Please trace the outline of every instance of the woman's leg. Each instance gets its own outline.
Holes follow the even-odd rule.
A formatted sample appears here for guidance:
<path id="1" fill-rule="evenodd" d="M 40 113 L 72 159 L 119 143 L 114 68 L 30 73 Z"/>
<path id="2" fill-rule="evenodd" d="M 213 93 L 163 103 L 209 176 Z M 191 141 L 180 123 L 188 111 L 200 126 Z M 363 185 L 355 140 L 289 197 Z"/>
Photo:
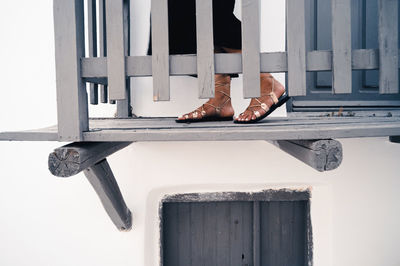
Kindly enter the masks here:
<path id="1" fill-rule="evenodd" d="M 231 79 L 230 75 L 224 74 L 215 74 L 215 97 L 209 100 L 204 104 L 195 110 L 191 112 L 178 117 L 177 121 L 179 122 L 192 121 L 200 121 L 205 120 L 210 117 L 219 118 L 222 120 L 231 119 L 233 118 L 234 112 L 231 102 L 230 95 L 230 87 Z M 221 48 L 216 48 L 214 52 L 218 53 L 221 52 Z"/>
<path id="2" fill-rule="evenodd" d="M 252 98 L 249 105 L 244 112 L 235 118 L 235 121 L 247 121 L 256 120 L 257 117 L 262 116 L 266 113 L 269 108 L 274 104 L 274 100 L 270 93 L 274 92 L 278 99 L 285 92 L 285 88 L 280 82 L 273 78 L 271 74 L 267 73 L 261 73 L 260 76 L 261 97 L 257 98 Z M 241 50 L 222 47 L 226 52 L 231 53 L 241 53 Z M 265 104 L 266 106 L 262 105 Z"/>

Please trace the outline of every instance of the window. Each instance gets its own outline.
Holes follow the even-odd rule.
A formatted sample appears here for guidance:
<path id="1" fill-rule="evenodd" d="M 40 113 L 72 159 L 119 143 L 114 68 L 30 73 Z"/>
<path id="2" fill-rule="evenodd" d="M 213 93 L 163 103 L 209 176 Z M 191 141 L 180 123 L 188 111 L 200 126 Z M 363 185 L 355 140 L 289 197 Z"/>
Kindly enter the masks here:
<path id="1" fill-rule="evenodd" d="M 307 265 L 311 257 L 311 232 L 309 214 L 309 200 L 304 198 L 304 191 L 300 195 L 290 191 L 291 198 L 286 198 L 268 200 L 271 191 L 263 193 L 265 200 L 259 199 L 255 200 L 251 193 L 245 199 L 239 194 L 232 193 L 229 200 L 215 201 L 215 195 L 209 195 L 213 201 L 204 201 L 208 195 L 202 195 L 197 202 L 195 198 L 189 201 L 181 202 L 168 201 L 163 203 L 162 214 L 162 242 L 163 266 L 186 266 L 213 265 L 217 266 L 249 265 L 272 265 L 276 266 L 285 265 Z"/>

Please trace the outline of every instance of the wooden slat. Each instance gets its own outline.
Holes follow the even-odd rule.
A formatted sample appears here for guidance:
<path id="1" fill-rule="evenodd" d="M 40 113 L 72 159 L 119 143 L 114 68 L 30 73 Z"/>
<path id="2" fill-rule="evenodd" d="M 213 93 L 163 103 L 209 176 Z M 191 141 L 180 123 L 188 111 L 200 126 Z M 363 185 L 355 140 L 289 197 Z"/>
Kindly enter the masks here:
<path id="1" fill-rule="evenodd" d="M 243 94 L 244 98 L 252 98 L 260 96 L 260 0 L 242 0 L 242 53 L 243 75 Z"/>
<path id="2" fill-rule="evenodd" d="M 88 20 L 88 27 L 89 53 L 89 57 L 97 57 L 97 25 L 96 4 L 96 0 L 87 0 Z M 98 85 L 96 84 L 91 83 L 89 84 L 90 88 L 90 103 L 96 105 L 98 104 Z"/>
<path id="3" fill-rule="evenodd" d="M 380 137 L 395 136 L 400 135 L 400 119 L 398 115 L 384 118 L 371 117 L 357 117 L 346 123 L 348 118 L 339 117 L 325 118 L 321 117 L 320 120 L 315 120 L 311 123 L 306 124 L 305 121 L 309 121 L 309 117 L 297 119 L 295 124 L 288 122 L 293 118 L 278 118 L 270 121 L 266 120 L 255 125 L 235 126 L 230 122 L 219 122 L 220 127 L 216 127 L 214 123 L 209 123 L 201 126 L 191 125 L 187 128 L 181 125 L 177 126 L 173 118 L 155 119 L 146 119 L 142 122 L 147 125 L 152 124 L 153 128 L 146 126 L 131 126 L 124 124 L 121 125 L 121 119 L 111 119 L 91 120 L 91 126 L 94 130 L 83 134 L 84 141 L 201 141 L 244 140 L 318 139 L 337 138 Z M 0 132 L 0 140 L 27 141 L 54 141 L 57 133 L 55 127 L 45 129 L 14 132 Z M 140 120 L 142 119 L 130 119 L 126 121 L 130 121 Z M 161 121 L 167 121 L 166 125 Z M 322 123 L 327 120 L 330 123 Z"/>
<path id="4" fill-rule="evenodd" d="M 131 109 L 131 101 L 130 97 L 131 95 L 130 90 L 131 84 L 129 76 L 128 78 L 127 76 L 125 85 L 126 95 L 126 99 L 122 100 L 119 100 L 116 102 L 117 106 L 117 118 L 126 118 L 131 117 L 132 112 Z M 130 54 L 130 1 L 128 0 L 123 0 L 123 5 L 124 29 L 124 38 L 125 56 L 129 56 Z"/>
<path id="5" fill-rule="evenodd" d="M 99 40 L 100 56 L 105 57 L 107 56 L 107 50 L 106 31 L 106 24 L 105 19 L 106 15 L 105 4 L 105 0 L 98 0 L 99 2 Z M 99 89 L 100 91 L 100 102 L 103 103 L 107 103 L 108 101 L 108 86 L 106 85 L 100 85 Z M 107 63 L 106 58 L 104 58 L 105 70 L 106 72 L 107 67 Z"/>
<path id="6" fill-rule="evenodd" d="M 367 69 L 371 70 L 379 68 L 379 54 L 378 50 L 370 49 L 360 49 L 352 51 L 352 69 L 357 70 Z M 170 55 L 171 64 L 171 76 L 188 75 L 193 75 L 197 73 L 196 62 L 196 56 L 192 55 Z M 220 74 L 233 73 L 242 73 L 241 58 L 241 54 L 215 54 L 215 65 L 216 73 Z M 127 77 L 143 77 L 152 75 L 152 64 L 150 56 L 131 56 L 127 58 Z M 261 72 L 287 72 L 287 58 L 285 52 L 277 52 L 273 53 L 261 53 Z M 332 68 L 332 51 L 311 51 L 307 53 L 307 71 L 311 72 L 318 71 L 330 71 Z M 108 75 L 106 70 L 107 66 L 106 58 L 84 58 L 82 61 L 82 77 L 87 78 L 104 78 Z"/>
<path id="7" fill-rule="evenodd" d="M 253 260 L 254 266 L 261 266 L 261 215 L 260 202 L 258 201 L 254 201 L 253 204 Z"/>
<path id="8" fill-rule="evenodd" d="M 212 0 L 196 0 L 196 18 L 197 40 L 197 69 L 198 75 L 199 97 L 201 99 L 214 97 L 214 84 L 215 80 L 214 55 L 213 26 L 213 9 L 212 11 L 213 4 Z"/>
<path id="9" fill-rule="evenodd" d="M 168 1 L 162 0 L 152 0 L 151 3 L 152 44 L 152 64 L 153 86 L 153 101 L 169 101 L 170 99 L 169 63 L 169 58 L 168 13 Z"/>
<path id="10" fill-rule="evenodd" d="M 55 39 L 56 74 L 57 96 L 58 128 L 59 140 L 64 141 L 82 140 L 82 132 L 89 130 L 88 121 L 88 103 L 85 85 L 81 77 L 81 66 L 80 59 L 85 56 L 84 37 L 84 8 L 82 0 L 54 0 L 54 17 Z"/>
<path id="11" fill-rule="evenodd" d="M 107 63 L 109 96 L 110 100 L 122 100 L 126 99 L 126 87 L 125 64 L 125 52 L 124 29 L 123 0 L 106 0 L 106 18 L 107 40 Z"/>
<path id="12" fill-rule="evenodd" d="M 288 89 L 290 96 L 302 96 L 306 95 L 306 47 L 305 40 L 305 0 L 287 0 L 287 32 L 288 74 Z"/>
<path id="13" fill-rule="evenodd" d="M 380 74 L 380 80 L 379 85 L 381 94 L 395 94 L 399 93 L 399 76 L 398 72 L 399 64 L 399 52 L 398 47 L 399 43 L 398 26 L 398 0 L 378 0 L 379 24 L 379 28 Z"/>
<path id="14" fill-rule="evenodd" d="M 332 0 L 332 46 L 333 50 L 332 59 L 332 75 L 333 93 L 337 94 L 344 93 L 351 93 L 352 89 L 352 58 L 351 51 L 352 53 L 351 44 L 351 0 Z"/>

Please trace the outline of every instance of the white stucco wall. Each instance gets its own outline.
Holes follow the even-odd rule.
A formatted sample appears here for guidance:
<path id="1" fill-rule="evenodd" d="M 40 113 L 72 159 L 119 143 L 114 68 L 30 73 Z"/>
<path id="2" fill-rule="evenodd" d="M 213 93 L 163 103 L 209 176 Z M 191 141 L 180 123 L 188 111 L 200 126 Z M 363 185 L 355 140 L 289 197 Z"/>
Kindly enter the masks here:
<path id="1" fill-rule="evenodd" d="M 400 223 L 400 146 L 389 142 L 384 138 L 341 140 L 344 150 L 344 161 L 337 170 L 321 174 L 265 142 L 203 142 L 137 143 L 110 157 L 109 161 L 128 205 L 133 213 L 133 231 L 126 233 L 118 232 L 106 215 L 98 199 L 83 174 L 67 179 L 54 178 L 47 170 L 47 156 L 59 143 L 38 143 L 0 142 L 0 266 L 47 265 L 51 266 L 72 265 L 138 265 L 155 266 L 158 262 L 158 201 L 164 194 L 181 192 L 246 191 L 285 187 L 298 188 L 312 188 L 312 221 L 313 225 L 315 265 L 399 265 Z M 52 1 L 0 1 L 0 66 L 1 80 L 0 131 L 41 127 L 56 123 L 55 84 L 52 15 Z M 172 103 L 151 103 L 151 79 L 135 79 L 134 84 L 135 113 L 142 115 L 176 115 L 190 110 L 198 104 L 195 78 L 172 78 Z M 284 1 L 263 1 L 263 28 L 262 51 L 284 50 Z M 138 26 L 132 29 L 139 38 L 133 43 L 134 53 L 144 54 L 148 34 L 146 20 L 149 3 L 137 0 L 132 7 Z M 240 79 L 235 79 L 233 86 L 233 99 L 236 110 L 242 110 L 248 102 L 241 100 Z M 113 115 L 114 108 L 102 106 L 91 109 L 91 115 Z M 277 36 L 277 40 L 270 41 L 270 36 Z M 276 115 L 284 115 L 284 109 Z"/>

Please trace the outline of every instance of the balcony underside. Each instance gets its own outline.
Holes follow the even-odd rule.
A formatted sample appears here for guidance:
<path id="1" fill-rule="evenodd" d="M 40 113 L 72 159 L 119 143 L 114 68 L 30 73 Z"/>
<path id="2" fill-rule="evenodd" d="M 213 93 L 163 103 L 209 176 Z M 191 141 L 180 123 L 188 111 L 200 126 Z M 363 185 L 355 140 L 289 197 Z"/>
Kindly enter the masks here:
<path id="1" fill-rule="evenodd" d="M 241 140 L 284 140 L 307 139 L 349 138 L 395 136 L 400 135 L 400 116 L 396 114 L 389 117 L 309 117 L 301 116 L 268 118 L 256 124 L 244 125 L 233 124 L 232 122 L 212 122 L 179 124 L 175 122 L 173 118 L 138 118 L 126 119 L 100 118 L 90 119 L 90 131 L 83 134 L 83 141 L 195 141 L 218 141 Z M 0 140 L 7 141 L 58 141 L 57 126 L 34 130 L 11 132 L 0 132 Z"/>

